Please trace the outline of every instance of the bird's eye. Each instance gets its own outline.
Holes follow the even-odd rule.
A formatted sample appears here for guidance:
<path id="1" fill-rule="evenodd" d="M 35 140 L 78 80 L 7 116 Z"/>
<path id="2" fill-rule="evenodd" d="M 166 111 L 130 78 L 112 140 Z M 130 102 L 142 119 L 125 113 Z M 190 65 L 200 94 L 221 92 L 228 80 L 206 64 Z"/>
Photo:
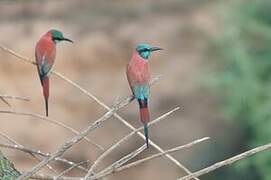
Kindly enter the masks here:
<path id="1" fill-rule="evenodd" d="M 148 48 L 144 48 L 140 51 L 143 52 L 149 51 L 149 49 Z"/>
<path id="2" fill-rule="evenodd" d="M 60 41 L 62 39 L 58 37 L 53 37 L 53 40 L 56 41 Z"/>

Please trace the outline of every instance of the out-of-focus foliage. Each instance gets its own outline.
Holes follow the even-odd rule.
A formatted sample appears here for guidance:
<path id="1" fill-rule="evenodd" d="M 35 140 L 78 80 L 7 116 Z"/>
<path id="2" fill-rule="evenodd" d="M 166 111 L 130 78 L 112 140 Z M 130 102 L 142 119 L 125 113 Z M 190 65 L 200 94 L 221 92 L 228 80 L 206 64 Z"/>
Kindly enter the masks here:
<path id="1" fill-rule="evenodd" d="M 241 148 L 247 148 L 270 142 L 271 136 L 271 0 L 239 0 L 237 1 L 228 1 L 224 3 L 223 10 L 223 17 L 221 22 L 222 32 L 219 33 L 219 37 L 215 41 L 215 46 L 212 46 L 212 56 L 218 64 L 218 69 L 214 77 L 214 81 L 211 81 L 219 94 L 222 98 L 222 109 L 225 115 L 225 118 L 231 120 L 235 123 L 240 126 L 245 135 L 245 141 L 240 144 Z M 271 153 L 263 153 L 237 164 L 236 169 L 240 172 L 249 172 L 254 171 L 254 174 L 259 174 L 261 179 L 271 180 Z"/>
<path id="2" fill-rule="evenodd" d="M 13 164 L 5 157 L 4 156 L 0 150 L 0 179 L 3 180 L 14 180 L 20 176 L 20 173 L 15 169 Z"/>

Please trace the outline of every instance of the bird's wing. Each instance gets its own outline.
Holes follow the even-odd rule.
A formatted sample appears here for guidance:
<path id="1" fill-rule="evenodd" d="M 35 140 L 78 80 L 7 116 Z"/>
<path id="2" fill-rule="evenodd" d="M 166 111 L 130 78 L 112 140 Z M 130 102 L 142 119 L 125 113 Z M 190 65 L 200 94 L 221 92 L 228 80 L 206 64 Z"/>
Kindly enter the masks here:
<path id="1" fill-rule="evenodd" d="M 132 86 L 132 87 L 134 94 L 135 98 L 137 99 L 144 100 L 149 98 L 150 93 L 150 89 L 148 84 L 138 85 L 140 84 L 136 84 Z"/>
<path id="2" fill-rule="evenodd" d="M 150 78 L 149 71 L 147 64 L 143 64 L 145 65 L 135 66 L 127 66 L 127 76 L 130 86 L 135 97 L 135 98 L 140 99 L 148 99 L 150 94 L 149 81 Z"/>
<path id="3" fill-rule="evenodd" d="M 36 53 L 36 57 L 38 69 L 41 80 L 42 79 L 46 76 L 48 75 L 52 68 L 52 65 L 54 64 L 50 63 L 50 59 L 48 59 L 52 57 L 50 57 L 45 54 Z"/>
<path id="4" fill-rule="evenodd" d="M 48 74 L 52 68 L 52 66 L 53 66 L 56 53 L 55 45 L 50 42 L 44 41 L 39 41 L 36 46 L 35 50 L 36 62 L 37 64 L 40 77 L 43 78 L 48 75 Z"/>

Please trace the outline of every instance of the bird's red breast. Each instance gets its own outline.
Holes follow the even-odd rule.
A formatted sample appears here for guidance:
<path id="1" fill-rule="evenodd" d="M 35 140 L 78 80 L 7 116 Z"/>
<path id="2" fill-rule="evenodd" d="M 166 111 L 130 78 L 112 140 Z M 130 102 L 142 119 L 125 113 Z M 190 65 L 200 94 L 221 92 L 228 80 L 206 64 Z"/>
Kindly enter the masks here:
<path id="1" fill-rule="evenodd" d="M 148 61 L 144 59 L 135 51 L 133 54 L 131 59 L 127 66 L 127 76 L 130 86 L 139 85 L 146 85 L 148 84 L 150 80 L 150 76 L 149 67 L 147 62 Z"/>
<path id="2" fill-rule="evenodd" d="M 37 42 L 35 51 L 36 59 L 36 63 L 40 66 L 43 62 L 41 61 L 46 60 L 50 66 L 52 66 L 54 63 L 55 58 L 56 54 L 56 46 L 53 40 L 52 39 L 52 35 L 50 31 L 41 37 L 41 39 Z"/>

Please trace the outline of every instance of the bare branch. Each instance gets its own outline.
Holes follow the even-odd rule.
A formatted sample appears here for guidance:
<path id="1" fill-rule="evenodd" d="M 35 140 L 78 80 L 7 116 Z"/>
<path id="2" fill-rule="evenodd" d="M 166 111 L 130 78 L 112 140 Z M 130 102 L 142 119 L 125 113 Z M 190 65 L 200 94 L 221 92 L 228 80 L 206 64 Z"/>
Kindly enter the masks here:
<path id="1" fill-rule="evenodd" d="M 147 148 L 146 144 L 143 145 L 139 148 L 134 151 L 123 157 L 119 160 L 113 163 L 112 166 L 112 167 L 116 168 L 120 167 L 127 162 L 135 157 L 142 152 Z"/>
<path id="2" fill-rule="evenodd" d="M 197 144 L 207 140 L 211 138 L 208 137 L 204 137 L 204 138 L 199 139 L 184 145 L 180 146 L 167 150 L 162 153 L 160 153 L 154 154 L 145 158 L 120 167 L 121 166 L 116 166 L 113 164 L 106 168 L 100 172 L 93 176 L 93 179 L 99 179 L 113 173 L 122 171 L 135 166 L 139 165 L 143 163 L 154 159 L 159 157 L 163 156 L 168 153 L 172 153 L 178 151 L 189 148 Z"/>
<path id="3" fill-rule="evenodd" d="M 62 172 L 54 179 L 57 179 L 55 180 L 60 179 L 60 177 L 64 176 L 64 175 L 72 170 L 77 167 L 89 162 L 90 161 L 84 161 L 77 163 L 72 166 L 68 168 Z"/>
<path id="4" fill-rule="evenodd" d="M 89 170 L 89 171 L 86 177 L 89 177 L 93 172 L 100 162 L 109 154 L 115 149 L 122 144 L 128 140 L 137 132 L 138 132 L 144 128 L 142 127 L 139 128 L 134 130 L 130 133 L 124 137 L 105 151 L 102 155 L 100 155 L 98 159 L 94 162 Z M 149 125 L 150 126 L 164 119 L 171 114 L 179 109 L 179 107 L 177 107 L 170 111 L 159 117 L 153 121 L 150 122 Z"/>
<path id="5" fill-rule="evenodd" d="M 10 137 L 5 134 L 1 132 L 0 131 L 0 136 L 4 137 L 6 139 L 12 143 L 18 145 L 19 143 Z"/>
<path id="6" fill-rule="evenodd" d="M 50 162 L 56 158 L 61 156 L 70 148 L 75 144 L 81 140 L 86 136 L 92 131 L 99 127 L 102 123 L 110 118 L 115 112 L 116 111 L 121 108 L 128 104 L 127 99 L 113 107 L 111 110 L 106 113 L 100 118 L 93 123 L 84 130 L 80 132 L 80 133 L 64 143 L 53 153 L 48 157 L 44 158 L 44 160 L 35 166 L 29 171 L 24 173 L 18 178 L 19 180 L 26 179 L 30 177 L 37 172 L 43 167 Z"/>
<path id="7" fill-rule="evenodd" d="M 143 145 L 139 148 L 134 151 L 133 151 L 127 155 L 126 155 L 117 161 L 113 163 L 110 167 L 111 169 L 112 167 L 116 168 L 121 166 L 139 154 L 146 149 L 146 144 Z M 96 175 L 94 175 L 94 173 L 89 174 L 90 170 L 87 175 L 83 178 L 85 179 L 92 180 L 97 180 Z M 108 170 L 107 168 L 104 170 Z"/>
<path id="8" fill-rule="evenodd" d="M 0 44 L 0 49 L 4 50 L 3 51 L 8 53 L 16 57 L 21 60 L 22 60 L 27 63 L 29 63 L 35 65 L 37 64 L 35 62 L 31 60 L 26 57 L 23 56 L 8 48 L 7 48 L 4 46 Z"/>
<path id="9" fill-rule="evenodd" d="M 185 176 L 178 179 L 179 180 L 187 180 L 191 179 L 195 177 L 198 177 L 213 171 L 224 166 L 226 166 L 236 162 L 237 161 L 241 160 L 245 158 L 247 158 L 255 154 L 263 151 L 270 150 L 271 148 L 271 143 L 265 145 L 263 145 L 250 150 L 232 157 L 228 159 L 222 161 L 214 164 L 210 166 L 200 170 L 190 175 Z"/>
<path id="10" fill-rule="evenodd" d="M 37 118 L 40 120 L 45 120 L 43 121 L 48 122 L 63 128 L 67 130 L 76 135 L 80 134 L 79 133 L 78 131 L 67 125 L 63 123 L 49 118 L 38 114 L 32 113 L 19 112 L 15 111 L 5 110 L 0 110 L 0 113 L 4 113 L 16 115 L 28 116 L 32 117 Z M 101 150 L 104 151 L 104 148 L 100 145 L 86 137 L 83 138 L 89 143 L 97 147 Z"/>
<path id="11" fill-rule="evenodd" d="M 110 107 L 108 106 L 91 93 L 74 82 L 67 78 L 61 74 L 57 72 L 52 70 L 51 72 L 57 76 L 64 80 L 73 86 L 92 99 L 107 110 L 110 111 Z M 23 61 L 31 64 L 36 65 L 36 63 L 29 59 L 7 48 L 0 44 L 0 49 L 4 50 L 3 51 L 8 53 L 14 56 Z M 192 173 L 178 161 L 173 157 L 171 155 L 168 154 L 165 156 L 187 173 L 190 174 Z M 133 131 L 136 129 L 129 123 L 124 119 L 116 113 L 114 113 L 113 116 L 117 118 L 119 120 L 126 126 Z M 164 152 L 165 151 L 152 141 L 150 139 L 149 144 L 152 146 L 160 152 Z M 161 76 L 157 78 L 152 79 L 151 85 L 155 83 L 157 80 L 161 78 Z M 137 132 L 138 135 L 143 139 L 145 139 L 144 135 L 140 132 Z M 130 101 L 132 101 L 134 98 L 132 95 L 129 100 Z M 194 179 L 198 180 L 197 178 Z"/>
<path id="12" fill-rule="evenodd" d="M 50 175 L 38 174 L 39 175 L 35 175 L 31 176 L 31 179 L 46 180 L 56 180 L 57 177 L 55 176 Z M 79 177 L 59 177 L 58 180 L 83 180 L 83 178 Z"/>
<path id="13" fill-rule="evenodd" d="M 140 153 L 145 149 L 146 149 L 146 145 L 144 143 L 144 145 L 132 152 L 122 158 L 113 164 L 117 167 L 121 166 L 122 165 L 139 154 Z M 82 178 L 79 177 L 75 178 L 66 177 L 60 178 L 62 177 L 58 177 L 47 175 L 35 175 L 30 178 L 34 179 L 51 180 L 57 180 L 55 179 L 62 180 L 81 180 L 86 179 L 82 177 Z"/>
<path id="14" fill-rule="evenodd" d="M 27 97 L 18 96 L 8 95 L 2 95 L 4 94 L 0 95 L 1 98 L 14 99 L 26 101 L 30 101 L 31 100 Z"/>
<path id="15" fill-rule="evenodd" d="M 0 132 L 0 136 L 4 137 L 6 139 L 12 143 L 15 144 L 16 148 L 18 146 L 24 147 L 16 141 L 10 137 L 6 135 L 5 134 Z M 28 152 L 27 153 L 29 154 L 38 161 L 40 162 L 41 161 L 40 157 L 36 156 L 34 153 Z M 47 165 L 48 169 L 55 173 L 56 175 L 57 173 L 57 171 L 48 164 Z"/>
<path id="16" fill-rule="evenodd" d="M 19 145 L 1 144 L 0 142 L 0 147 L 12 149 L 14 149 L 27 153 L 32 154 L 39 155 L 43 157 L 49 157 L 50 155 L 49 153 L 45 153 L 39 150 L 36 150 L 32 148 L 28 148 L 24 146 L 19 144 Z M 69 165 L 74 166 L 76 163 L 73 162 L 62 158 L 55 158 L 56 161 L 59 161 Z M 78 168 L 82 170 L 87 172 L 88 170 L 85 168 L 81 166 L 78 166 Z"/>
<path id="17" fill-rule="evenodd" d="M 40 155 L 46 157 L 50 154 L 48 153 L 44 153 L 39 150 L 37 150 L 29 148 L 25 148 L 25 147 L 20 145 L 16 145 L 4 144 L 0 143 L 0 147 L 12 149 L 16 149 L 24 152 L 27 153 L 35 154 Z"/>
<path id="18" fill-rule="evenodd" d="M 11 106 L 8 101 L 7 101 L 2 97 L 0 97 L 0 98 L 6 105 Z"/>

